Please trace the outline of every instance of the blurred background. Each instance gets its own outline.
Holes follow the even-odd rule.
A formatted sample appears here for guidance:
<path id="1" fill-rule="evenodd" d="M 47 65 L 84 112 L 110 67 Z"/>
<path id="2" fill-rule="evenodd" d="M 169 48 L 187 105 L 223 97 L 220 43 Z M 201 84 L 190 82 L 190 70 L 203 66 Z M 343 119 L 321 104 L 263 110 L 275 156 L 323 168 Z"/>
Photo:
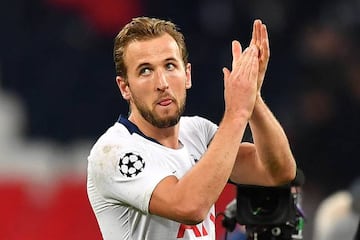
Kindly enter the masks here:
<path id="1" fill-rule="evenodd" d="M 360 124 L 360 65 L 359 50 L 360 0 L 308 0 L 298 1 L 276 0 L 187 0 L 179 1 L 147 0 L 5 0 L 0 2 L 0 214 L 0 239 L 100 239 L 100 234 L 86 195 L 86 174 L 87 156 L 91 146 L 102 133 L 117 120 L 118 115 L 127 113 L 127 103 L 122 100 L 115 82 L 115 72 L 112 56 L 113 40 L 121 27 L 133 17 L 144 15 L 159 17 L 174 21 L 184 33 L 190 54 L 189 58 L 192 65 L 193 86 L 188 95 L 186 114 L 197 114 L 218 123 L 222 117 L 223 107 L 223 85 L 222 66 L 231 66 L 231 40 L 238 39 L 245 47 L 250 41 L 253 20 L 260 17 L 267 25 L 270 39 L 271 57 L 262 92 L 264 98 L 285 129 L 299 167 L 305 172 L 306 180 L 303 190 L 303 207 L 307 217 L 304 234 L 306 240 L 312 239 L 314 228 L 313 219 L 321 201 L 334 192 L 348 188 L 359 174 Z M 220 211 L 234 196 L 234 189 L 226 189 L 218 204 Z M 218 223 L 219 240 L 223 231 Z"/>

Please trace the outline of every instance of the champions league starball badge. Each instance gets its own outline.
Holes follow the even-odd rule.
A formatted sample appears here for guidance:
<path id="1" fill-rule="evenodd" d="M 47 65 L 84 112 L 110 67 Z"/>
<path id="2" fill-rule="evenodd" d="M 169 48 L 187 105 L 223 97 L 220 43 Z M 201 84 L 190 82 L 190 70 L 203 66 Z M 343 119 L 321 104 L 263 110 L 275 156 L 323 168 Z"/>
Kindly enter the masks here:
<path id="1" fill-rule="evenodd" d="M 129 152 L 124 154 L 120 157 L 119 166 L 121 174 L 127 177 L 134 177 L 138 175 L 138 174 L 142 172 L 145 166 L 145 162 L 143 158 L 138 154 L 133 152 Z"/>

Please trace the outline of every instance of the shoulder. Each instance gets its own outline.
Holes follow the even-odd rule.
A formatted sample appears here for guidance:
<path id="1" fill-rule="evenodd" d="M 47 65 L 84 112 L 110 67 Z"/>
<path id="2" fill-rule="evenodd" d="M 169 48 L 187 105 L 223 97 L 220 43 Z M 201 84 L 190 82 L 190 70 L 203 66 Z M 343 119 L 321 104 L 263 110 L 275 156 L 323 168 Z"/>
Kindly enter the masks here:
<path id="1" fill-rule="evenodd" d="M 89 160 L 94 159 L 101 157 L 109 157 L 117 153 L 122 150 L 129 149 L 127 148 L 132 148 L 136 149 L 136 142 L 133 137 L 129 132 L 126 127 L 119 123 L 116 123 L 108 129 L 104 134 L 99 137 L 93 146 L 90 152 Z"/>
<path id="2" fill-rule="evenodd" d="M 107 129 L 107 131 L 100 136 L 94 145 L 94 147 L 98 145 L 108 144 L 112 144 L 119 143 L 121 139 L 121 141 L 127 141 L 131 140 L 131 135 L 130 133 L 125 126 L 117 122 L 114 125 Z"/>
<path id="3" fill-rule="evenodd" d="M 196 139 L 201 142 L 205 145 L 208 145 L 211 140 L 213 137 L 218 127 L 216 124 L 205 118 L 198 116 L 185 116 L 180 119 L 180 137 L 185 140 L 186 139 L 192 139 L 192 141 L 195 141 Z"/>
<path id="4" fill-rule="evenodd" d="M 180 120 L 180 128 L 185 127 L 192 127 L 199 128 L 197 127 L 215 126 L 216 128 L 216 124 L 205 118 L 200 116 L 182 116 Z"/>

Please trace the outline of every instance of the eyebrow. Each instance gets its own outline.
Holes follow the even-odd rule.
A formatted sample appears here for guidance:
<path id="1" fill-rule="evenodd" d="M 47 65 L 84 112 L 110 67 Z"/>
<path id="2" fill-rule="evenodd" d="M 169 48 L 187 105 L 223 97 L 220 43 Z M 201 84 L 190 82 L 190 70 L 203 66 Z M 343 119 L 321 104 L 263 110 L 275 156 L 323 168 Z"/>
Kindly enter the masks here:
<path id="1" fill-rule="evenodd" d="M 144 67 L 148 67 L 152 65 L 151 64 L 146 62 L 144 63 L 142 63 L 138 65 L 135 69 L 137 71 L 142 68 Z"/>
<path id="2" fill-rule="evenodd" d="M 145 62 L 140 64 L 134 69 L 137 71 L 142 68 L 144 67 L 148 67 L 153 65 L 147 62 Z M 168 57 L 170 58 L 166 58 L 163 62 L 179 62 L 176 58 L 172 57 Z"/>
<path id="3" fill-rule="evenodd" d="M 177 61 L 177 59 L 173 57 L 172 57 L 165 59 L 165 62 L 172 61 L 178 62 Z"/>

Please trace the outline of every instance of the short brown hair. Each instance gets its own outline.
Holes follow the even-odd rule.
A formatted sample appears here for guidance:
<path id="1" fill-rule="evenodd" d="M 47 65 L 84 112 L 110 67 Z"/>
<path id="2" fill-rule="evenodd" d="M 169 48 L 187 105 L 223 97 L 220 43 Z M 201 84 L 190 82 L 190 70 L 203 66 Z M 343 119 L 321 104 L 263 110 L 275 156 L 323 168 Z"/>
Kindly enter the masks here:
<path id="1" fill-rule="evenodd" d="M 115 38 L 114 44 L 114 48 L 113 52 L 115 65 L 116 75 L 122 77 L 127 78 L 127 70 L 126 66 L 124 62 L 124 55 L 125 49 L 130 42 L 137 40 L 145 40 L 160 36 L 166 33 L 173 37 L 177 44 L 181 52 L 183 61 L 185 66 L 188 62 L 188 54 L 185 43 L 184 37 L 177 26 L 172 22 L 155 18 L 143 17 L 132 18 L 132 21 L 125 25 Z"/>

